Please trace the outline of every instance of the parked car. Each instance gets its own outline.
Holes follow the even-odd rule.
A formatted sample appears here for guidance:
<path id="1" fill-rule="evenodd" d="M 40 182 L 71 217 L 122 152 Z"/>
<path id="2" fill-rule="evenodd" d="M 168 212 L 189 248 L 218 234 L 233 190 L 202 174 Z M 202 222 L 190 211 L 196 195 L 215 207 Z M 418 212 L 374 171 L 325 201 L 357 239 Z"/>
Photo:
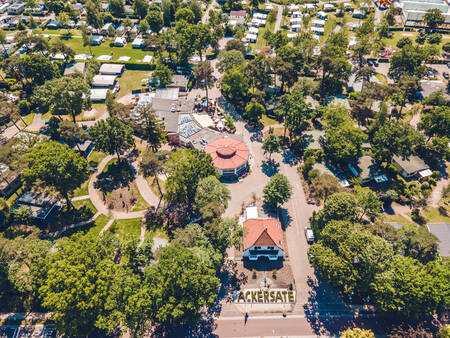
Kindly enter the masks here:
<path id="1" fill-rule="evenodd" d="M 373 63 L 376 68 L 377 66 L 378 68 L 379 64 L 378 60 L 374 60 Z"/>
<path id="2" fill-rule="evenodd" d="M 450 78 L 450 74 L 447 72 L 443 72 L 443 76 L 445 79 L 449 79 Z"/>
<path id="3" fill-rule="evenodd" d="M 368 60 L 368 62 L 367 60 L 368 66 L 373 66 L 373 64 L 374 64 L 372 60 Z"/>
<path id="4" fill-rule="evenodd" d="M 450 61 L 448 64 L 447 62 L 447 66 L 450 70 Z"/>
<path id="5" fill-rule="evenodd" d="M 314 242 L 314 234 L 311 228 L 312 227 L 306 226 L 305 229 L 305 236 L 308 243 L 311 244 Z"/>

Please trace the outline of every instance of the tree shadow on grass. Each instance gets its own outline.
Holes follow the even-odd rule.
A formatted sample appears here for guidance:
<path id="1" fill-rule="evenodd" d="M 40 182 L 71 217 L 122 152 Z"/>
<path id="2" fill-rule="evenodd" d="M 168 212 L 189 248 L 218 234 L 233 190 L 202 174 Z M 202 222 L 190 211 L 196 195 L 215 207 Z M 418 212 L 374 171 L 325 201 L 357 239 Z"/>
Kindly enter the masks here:
<path id="1" fill-rule="evenodd" d="M 121 160 L 119 163 L 115 162 L 110 164 L 102 173 L 98 175 L 97 180 L 94 184 L 94 187 L 102 191 L 102 193 L 107 193 L 119 188 L 127 186 L 135 179 L 136 175 L 135 169 L 131 167 L 127 161 Z"/>

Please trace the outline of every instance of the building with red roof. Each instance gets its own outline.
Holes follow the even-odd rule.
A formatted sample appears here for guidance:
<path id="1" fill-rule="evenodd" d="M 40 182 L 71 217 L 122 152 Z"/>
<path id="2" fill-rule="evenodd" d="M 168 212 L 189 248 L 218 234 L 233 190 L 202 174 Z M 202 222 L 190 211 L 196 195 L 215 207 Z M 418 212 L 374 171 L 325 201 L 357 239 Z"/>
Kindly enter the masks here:
<path id="1" fill-rule="evenodd" d="M 252 218 L 246 220 L 243 222 L 244 232 L 244 247 L 243 258 L 252 261 L 257 261 L 261 259 L 267 259 L 270 261 L 282 261 L 284 257 L 284 249 L 283 234 L 280 222 L 276 219 L 272 218 Z"/>
<path id="2" fill-rule="evenodd" d="M 227 177 L 239 176 L 245 172 L 248 168 L 249 151 L 246 145 L 242 142 L 233 138 L 228 137 L 214 140 L 205 147 L 205 152 L 212 157 L 214 166 L 215 166 L 222 176 Z"/>

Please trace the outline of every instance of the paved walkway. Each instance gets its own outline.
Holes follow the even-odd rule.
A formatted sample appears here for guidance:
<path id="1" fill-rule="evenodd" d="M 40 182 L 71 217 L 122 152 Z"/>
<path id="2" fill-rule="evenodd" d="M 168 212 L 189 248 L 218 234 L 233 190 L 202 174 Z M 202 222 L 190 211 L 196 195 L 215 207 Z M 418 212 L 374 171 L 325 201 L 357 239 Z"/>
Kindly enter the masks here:
<path id="1" fill-rule="evenodd" d="M 281 25 L 282 18 L 283 6 L 280 5 L 276 3 L 272 2 L 269 1 L 270 4 L 277 7 L 278 9 L 277 16 L 274 28 L 274 33 L 275 33 L 280 29 Z"/>
<path id="2" fill-rule="evenodd" d="M 98 177 L 102 172 L 105 167 L 115 156 L 108 155 L 101 161 L 97 168 L 97 172 L 93 174 L 89 182 L 88 186 L 89 196 L 92 202 L 99 212 L 106 215 L 111 216 L 112 219 L 124 219 L 139 218 L 145 216 L 146 210 L 144 210 L 133 212 L 121 212 L 108 209 L 101 199 L 98 193 L 97 189 L 95 189 L 94 184 L 97 180 Z M 136 182 L 139 192 L 145 201 L 150 205 L 157 205 L 159 198 L 152 192 L 143 176 L 138 174 L 136 178 Z M 130 164 L 135 168 L 138 166 L 135 162 Z"/>

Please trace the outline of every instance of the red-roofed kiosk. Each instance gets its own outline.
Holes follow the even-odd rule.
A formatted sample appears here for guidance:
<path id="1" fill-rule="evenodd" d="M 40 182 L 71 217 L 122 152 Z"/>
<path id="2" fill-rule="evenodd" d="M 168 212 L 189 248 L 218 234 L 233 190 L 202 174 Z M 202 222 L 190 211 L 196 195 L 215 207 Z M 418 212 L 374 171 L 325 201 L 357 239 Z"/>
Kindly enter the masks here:
<path id="1" fill-rule="evenodd" d="M 223 177 L 236 177 L 242 175 L 248 168 L 249 151 L 246 145 L 241 141 L 231 138 L 220 138 L 208 144 L 205 149 L 205 152 L 211 155 L 214 165 Z"/>

